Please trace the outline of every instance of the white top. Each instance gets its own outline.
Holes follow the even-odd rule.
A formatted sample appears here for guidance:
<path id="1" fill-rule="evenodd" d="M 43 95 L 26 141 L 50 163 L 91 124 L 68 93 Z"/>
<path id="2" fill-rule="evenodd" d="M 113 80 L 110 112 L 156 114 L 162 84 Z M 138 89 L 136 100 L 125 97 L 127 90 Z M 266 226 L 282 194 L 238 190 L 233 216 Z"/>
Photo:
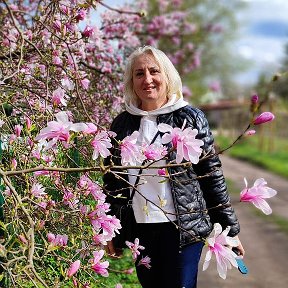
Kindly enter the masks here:
<path id="1" fill-rule="evenodd" d="M 164 214 L 161 208 L 167 212 L 176 214 L 171 193 L 171 190 L 169 182 L 167 178 L 158 176 L 158 169 L 144 169 L 141 174 L 139 183 L 137 188 L 140 193 L 136 191 L 134 196 L 132 205 L 137 223 L 152 223 L 165 222 L 169 221 L 167 217 L 172 221 L 176 220 L 176 216 L 172 214 Z M 141 119 L 139 133 L 140 131 L 140 135 L 136 144 L 141 145 L 145 143 L 149 145 L 157 132 L 156 116 L 143 116 Z M 131 184 L 136 182 L 136 175 L 138 175 L 138 169 L 129 169 L 129 181 Z M 166 165 L 166 160 L 161 160 L 153 164 L 159 166 Z M 161 138 L 159 134 L 154 143 L 161 143 Z M 158 207 L 145 199 L 145 197 L 155 203 Z M 162 181 L 166 179 L 168 181 Z"/>
<path id="2" fill-rule="evenodd" d="M 142 171 L 137 189 L 140 193 L 136 191 L 134 196 L 132 205 L 137 223 L 150 223 L 169 222 L 168 218 L 172 221 L 176 220 L 175 211 L 172 197 L 170 184 L 167 178 L 158 176 L 158 169 L 147 169 Z M 137 141 L 138 146 L 144 144 L 142 143 L 150 144 L 155 135 L 158 131 L 156 119 L 157 119 L 157 115 L 169 113 L 189 104 L 183 100 L 182 93 L 172 95 L 167 103 L 157 110 L 149 111 L 145 111 L 140 109 L 131 103 L 125 103 L 127 111 L 132 114 L 142 116 L 139 130 L 140 134 Z M 130 183 L 134 184 L 139 171 L 138 169 L 128 169 Z M 162 160 L 155 163 L 156 166 L 166 165 L 166 160 Z M 160 134 L 154 143 L 161 143 Z M 145 197 L 157 205 L 155 205 L 145 199 Z M 173 214 L 165 214 L 161 209 L 162 209 L 166 212 Z M 166 179 L 168 181 L 162 181 Z"/>

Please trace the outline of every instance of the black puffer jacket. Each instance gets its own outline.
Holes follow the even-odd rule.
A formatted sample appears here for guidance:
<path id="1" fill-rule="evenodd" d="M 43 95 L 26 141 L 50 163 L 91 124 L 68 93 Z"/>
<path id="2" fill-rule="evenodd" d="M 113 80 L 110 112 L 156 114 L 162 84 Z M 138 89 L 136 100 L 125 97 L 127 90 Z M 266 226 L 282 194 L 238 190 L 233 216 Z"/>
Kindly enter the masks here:
<path id="1" fill-rule="evenodd" d="M 234 236 L 239 233 L 240 227 L 236 216 L 233 209 L 230 204 L 230 200 L 221 168 L 221 163 L 218 156 L 213 155 L 214 151 L 214 141 L 206 118 L 202 111 L 188 105 L 173 112 L 157 116 L 157 123 L 166 123 L 174 127 L 182 127 L 184 120 L 186 119 L 186 127 L 196 128 L 198 132 L 197 138 L 204 142 L 203 153 L 206 157 L 198 163 L 185 168 L 182 166 L 168 168 L 171 176 L 170 182 L 173 200 L 177 216 L 178 224 L 180 227 L 180 246 L 184 246 L 190 243 L 205 239 L 209 234 L 213 228 L 213 223 L 220 223 L 224 230 L 227 226 L 231 226 L 229 236 Z M 135 116 L 125 111 L 116 117 L 113 122 L 110 129 L 117 133 L 117 140 L 121 140 L 125 137 L 131 134 L 140 127 L 141 116 Z M 116 206 L 127 203 L 126 199 L 130 193 L 126 183 L 120 179 L 116 179 L 111 173 L 104 174 L 104 184 L 111 195 L 123 194 L 124 198 L 107 197 L 107 202 L 111 203 L 111 210 L 116 212 Z M 121 165 L 121 161 L 119 149 L 112 150 L 112 160 L 115 165 Z M 174 160 L 176 156 L 175 151 L 169 154 L 169 161 Z M 127 174 L 125 180 L 129 181 Z M 217 208 L 207 209 L 218 206 Z"/>

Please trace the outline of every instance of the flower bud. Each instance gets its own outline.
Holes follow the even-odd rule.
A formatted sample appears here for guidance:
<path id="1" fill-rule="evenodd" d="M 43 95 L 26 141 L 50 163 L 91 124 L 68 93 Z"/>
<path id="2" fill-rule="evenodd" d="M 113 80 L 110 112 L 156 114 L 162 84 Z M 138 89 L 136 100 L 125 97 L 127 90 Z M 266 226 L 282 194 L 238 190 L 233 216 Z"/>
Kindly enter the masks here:
<path id="1" fill-rule="evenodd" d="M 254 130 L 248 130 L 245 134 L 245 136 L 250 136 L 255 134 L 257 132 Z"/>
<path id="2" fill-rule="evenodd" d="M 259 98 L 257 94 L 255 94 L 251 97 L 250 101 L 251 100 L 250 110 L 253 114 L 254 113 L 258 110 L 258 104 Z"/>
<path id="3" fill-rule="evenodd" d="M 84 37 L 87 37 L 88 38 L 92 36 L 94 32 L 94 28 L 88 25 L 87 25 L 82 33 L 83 38 Z"/>
<path id="4" fill-rule="evenodd" d="M 17 161 L 14 157 L 11 161 L 11 168 L 12 170 L 16 170 L 17 166 Z"/>
<path id="5" fill-rule="evenodd" d="M 48 242 L 52 242 L 55 238 L 55 235 L 52 233 L 48 233 L 47 236 Z"/>
<path id="6" fill-rule="evenodd" d="M 134 269 L 132 268 L 128 268 L 130 269 L 125 270 L 125 274 L 129 274 L 128 275 L 133 273 L 134 271 Z"/>
<path id="7" fill-rule="evenodd" d="M 272 121 L 275 117 L 273 113 L 269 112 L 265 112 L 261 113 L 258 117 L 257 116 L 253 123 L 254 125 L 258 125 L 268 122 Z"/>
<path id="8" fill-rule="evenodd" d="M 28 242 L 26 238 L 23 234 L 22 234 L 18 235 L 19 240 L 23 243 L 23 244 L 28 245 Z"/>
<path id="9" fill-rule="evenodd" d="M 17 137 L 20 137 L 21 132 L 23 127 L 20 125 L 16 125 L 14 128 L 14 132 Z"/>
<path id="10" fill-rule="evenodd" d="M 25 117 L 25 119 L 26 127 L 28 131 L 31 129 L 32 123 L 30 118 L 29 117 Z"/>
<path id="11" fill-rule="evenodd" d="M 259 99 L 258 95 L 256 94 L 255 94 L 251 97 L 251 101 L 253 104 L 257 104 Z"/>
<path id="12" fill-rule="evenodd" d="M 72 263 L 67 271 L 67 276 L 70 278 L 71 277 L 79 270 L 81 262 L 79 261 L 81 260 L 76 260 L 76 261 Z"/>

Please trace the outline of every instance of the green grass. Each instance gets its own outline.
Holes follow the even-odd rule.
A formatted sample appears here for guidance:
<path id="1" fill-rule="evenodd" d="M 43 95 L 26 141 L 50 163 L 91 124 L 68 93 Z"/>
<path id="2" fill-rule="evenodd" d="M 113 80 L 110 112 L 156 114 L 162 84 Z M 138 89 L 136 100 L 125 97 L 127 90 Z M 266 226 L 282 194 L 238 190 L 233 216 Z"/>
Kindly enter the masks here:
<path id="1" fill-rule="evenodd" d="M 230 156 L 244 160 L 255 164 L 283 177 L 288 178 L 288 140 L 280 139 L 273 139 L 273 144 L 274 148 L 273 151 L 268 151 L 269 138 L 265 138 L 261 139 L 262 143 L 258 143 L 261 142 L 257 136 L 251 136 L 251 137 L 242 139 L 242 140 L 226 152 Z M 251 208 L 254 214 L 274 224 L 282 231 L 288 235 L 288 220 L 285 218 L 275 214 L 271 214 L 268 218 L 261 210 L 255 208 Z M 230 138 L 221 136 L 222 137 L 217 137 L 215 141 L 218 146 L 222 149 L 230 145 L 232 140 Z M 229 193 L 233 195 L 240 192 L 235 188 L 234 182 L 229 179 L 226 179 L 227 184 Z M 263 149 L 261 151 L 259 148 L 260 144 Z"/>
<path id="2" fill-rule="evenodd" d="M 90 283 L 90 287 L 97 288 L 114 288 L 116 284 L 120 283 L 123 288 L 142 288 L 138 281 L 133 261 L 132 260 L 131 251 L 128 249 L 124 249 L 123 256 L 119 259 L 113 259 L 111 258 L 107 259 L 110 264 L 108 268 L 109 273 L 109 277 L 104 277 L 97 274 L 91 270 L 89 274 L 83 273 L 79 275 L 79 271 L 77 274 L 77 278 L 82 283 Z M 59 265 L 59 263 L 53 262 L 52 258 L 50 265 L 47 265 L 45 271 L 44 270 L 39 273 L 42 278 L 48 282 L 47 275 L 53 275 L 50 280 L 54 283 L 53 287 L 69 288 L 74 287 L 73 283 L 71 279 L 61 282 L 65 279 L 63 275 L 57 271 L 57 275 L 55 275 L 55 270 L 51 268 L 54 265 Z M 0 274 L 0 280 L 1 282 L 1 276 L 8 278 L 4 279 L 5 283 L 0 283 L 0 287 L 7 288 L 13 286 L 6 274 Z M 21 283 L 17 283 L 19 287 L 26 288 L 32 288 L 36 286 L 32 282 L 26 279 Z M 34 281 L 39 288 L 45 288 L 39 281 L 35 280 Z M 133 274 L 128 274 L 124 272 L 133 267 Z"/>
<path id="3" fill-rule="evenodd" d="M 109 267 L 109 277 L 107 278 L 102 277 L 101 282 L 103 283 L 100 287 L 114 288 L 117 283 L 118 283 L 122 284 L 123 288 L 141 288 L 141 286 L 138 281 L 135 269 L 134 265 L 132 261 L 131 251 L 129 249 L 125 249 L 123 255 L 124 256 L 119 259 L 109 259 L 110 264 Z M 131 268 L 133 268 L 134 270 L 132 274 L 128 274 L 124 272 L 122 272 L 126 270 Z"/>
<path id="4" fill-rule="evenodd" d="M 268 137 L 259 139 L 256 135 L 254 136 L 246 137 L 240 141 L 225 153 L 233 157 L 247 161 L 257 165 L 277 174 L 286 178 L 288 178 L 288 140 L 280 139 L 273 139 L 273 143 Z M 233 140 L 230 140 L 228 137 L 218 136 L 215 141 L 218 146 L 223 149 L 229 145 Z M 271 148 L 271 142 L 274 145 Z"/>
<path id="5" fill-rule="evenodd" d="M 253 212 L 258 216 L 274 224 L 282 231 L 288 235 L 288 220 L 285 218 L 278 215 L 272 214 L 268 217 L 262 213 L 262 211 L 257 210 L 259 209 L 254 209 L 254 211 Z"/>

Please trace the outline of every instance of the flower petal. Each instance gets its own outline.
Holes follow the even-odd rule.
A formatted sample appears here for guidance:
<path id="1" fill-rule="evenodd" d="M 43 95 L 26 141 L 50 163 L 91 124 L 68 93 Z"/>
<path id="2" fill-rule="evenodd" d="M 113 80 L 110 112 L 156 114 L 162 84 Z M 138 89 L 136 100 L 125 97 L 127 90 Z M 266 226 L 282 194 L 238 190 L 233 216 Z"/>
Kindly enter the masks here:
<path id="1" fill-rule="evenodd" d="M 163 123 L 162 123 L 158 125 L 158 130 L 163 133 L 168 132 L 172 132 L 173 128 L 173 127 L 167 124 Z"/>

